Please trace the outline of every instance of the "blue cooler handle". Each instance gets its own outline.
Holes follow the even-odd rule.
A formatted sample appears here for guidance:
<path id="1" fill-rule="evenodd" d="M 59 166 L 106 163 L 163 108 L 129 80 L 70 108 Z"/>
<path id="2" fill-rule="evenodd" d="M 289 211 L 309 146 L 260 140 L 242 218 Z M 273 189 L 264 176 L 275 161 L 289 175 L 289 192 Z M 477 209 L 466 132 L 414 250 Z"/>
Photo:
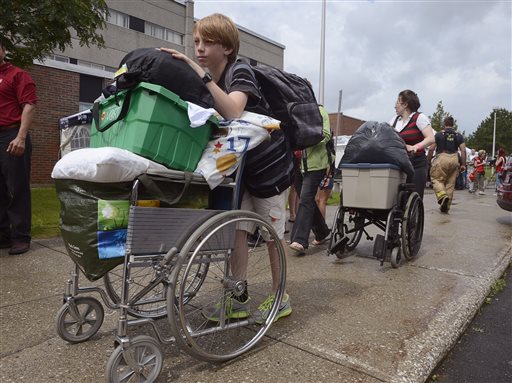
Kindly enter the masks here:
<path id="1" fill-rule="evenodd" d="M 130 88 L 126 93 L 125 97 L 123 101 L 123 105 L 119 114 L 116 119 L 110 122 L 104 127 L 100 129 L 99 120 L 99 106 L 100 102 L 96 101 L 93 105 L 92 111 L 92 115 L 95 125 L 97 132 L 104 132 L 116 123 L 126 117 L 130 103 L 132 92 Z"/>

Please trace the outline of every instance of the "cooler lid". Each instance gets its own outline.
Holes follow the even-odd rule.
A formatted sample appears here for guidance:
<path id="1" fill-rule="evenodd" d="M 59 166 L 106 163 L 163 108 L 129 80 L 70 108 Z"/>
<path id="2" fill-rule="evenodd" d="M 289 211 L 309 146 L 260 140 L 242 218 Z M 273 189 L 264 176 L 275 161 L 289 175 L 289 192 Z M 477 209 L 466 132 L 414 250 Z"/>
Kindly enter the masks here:
<path id="1" fill-rule="evenodd" d="M 388 163 L 379 164 L 371 163 L 357 163 L 355 164 L 340 164 L 339 168 L 344 169 L 391 169 L 400 170 L 400 167 L 394 164 Z"/>

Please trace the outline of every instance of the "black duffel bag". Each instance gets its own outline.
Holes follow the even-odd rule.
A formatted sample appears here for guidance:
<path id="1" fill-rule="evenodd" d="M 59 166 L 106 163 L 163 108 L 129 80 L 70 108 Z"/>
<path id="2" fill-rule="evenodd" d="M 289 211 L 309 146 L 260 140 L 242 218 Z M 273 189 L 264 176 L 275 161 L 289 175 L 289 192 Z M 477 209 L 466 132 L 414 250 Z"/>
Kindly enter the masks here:
<path id="1" fill-rule="evenodd" d="M 155 48 L 139 48 L 130 52 L 124 57 L 120 63 L 120 67 L 119 74 L 116 78 L 116 86 L 118 90 L 131 89 L 140 82 L 146 82 L 156 84 L 164 87 L 176 94 L 185 101 L 189 101 L 205 108 L 212 108 L 214 104 L 213 97 L 208 89 L 196 72 L 186 63 L 181 60 L 173 58 L 169 53 L 163 52 Z M 127 66 L 124 72 L 123 66 Z"/>

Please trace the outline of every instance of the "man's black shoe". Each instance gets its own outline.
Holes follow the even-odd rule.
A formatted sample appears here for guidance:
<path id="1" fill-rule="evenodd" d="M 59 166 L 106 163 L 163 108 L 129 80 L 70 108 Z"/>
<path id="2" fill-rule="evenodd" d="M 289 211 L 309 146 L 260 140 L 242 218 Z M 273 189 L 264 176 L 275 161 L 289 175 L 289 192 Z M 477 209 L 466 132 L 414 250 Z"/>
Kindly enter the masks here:
<path id="1" fill-rule="evenodd" d="M 13 255 L 17 255 L 22 254 L 30 250 L 30 243 L 20 242 L 13 242 L 11 248 L 8 253 L 8 254 Z"/>
<path id="2" fill-rule="evenodd" d="M 449 207 L 449 199 L 446 195 L 441 201 L 440 205 L 440 211 L 443 213 L 448 213 Z"/>

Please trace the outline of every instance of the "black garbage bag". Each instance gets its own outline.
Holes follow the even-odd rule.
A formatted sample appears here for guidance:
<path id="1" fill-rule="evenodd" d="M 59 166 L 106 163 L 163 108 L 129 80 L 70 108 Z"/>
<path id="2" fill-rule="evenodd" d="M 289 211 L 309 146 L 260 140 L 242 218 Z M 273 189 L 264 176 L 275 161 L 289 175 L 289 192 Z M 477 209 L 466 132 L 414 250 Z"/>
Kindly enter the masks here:
<path id="1" fill-rule="evenodd" d="M 340 165 L 345 164 L 365 163 L 380 164 L 393 164 L 397 166 L 410 177 L 414 174 L 414 169 L 410 161 L 406 148 L 405 143 L 398 133 L 387 123 L 381 123 L 374 121 L 368 121 L 359 127 L 347 143 Z"/>
<path id="2" fill-rule="evenodd" d="M 120 63 L 120 68 L 126 65 L 126 72 L 123 73 L 116 77 L 116 87 L 120 90 L 132 88 L 140 82 L 146 82 L 156 84 L 164 87 L 176 94 L 185 101 L 189 101 L 205 108 L 209 108 L 213 107 L 214 103 L 213 97 L 208 89 L 196 72 L 185 62 L 155 48 L 139 48 L 130 52 L 124 57 Z"/>

